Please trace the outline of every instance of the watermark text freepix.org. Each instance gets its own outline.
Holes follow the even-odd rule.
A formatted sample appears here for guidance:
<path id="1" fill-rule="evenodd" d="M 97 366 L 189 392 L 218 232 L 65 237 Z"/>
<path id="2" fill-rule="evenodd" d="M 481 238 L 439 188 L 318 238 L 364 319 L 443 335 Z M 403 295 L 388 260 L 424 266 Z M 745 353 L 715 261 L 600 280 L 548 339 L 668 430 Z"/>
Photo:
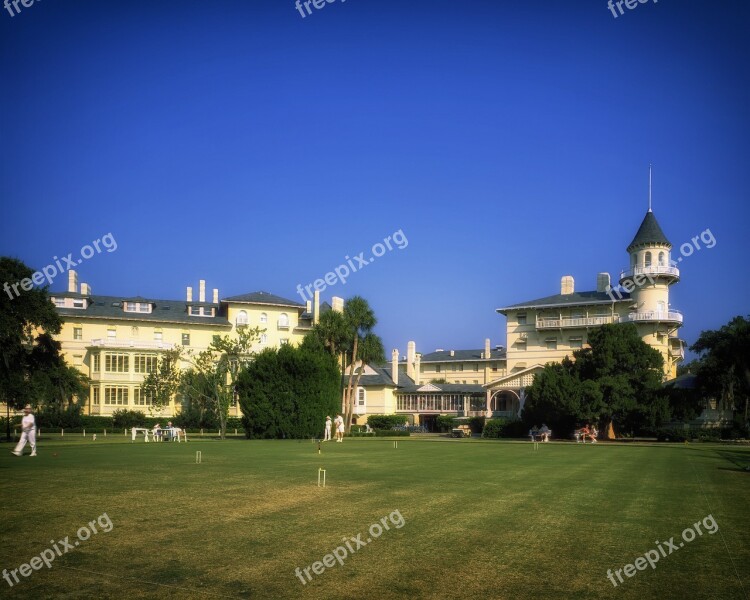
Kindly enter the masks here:
<path id="1" fill-rule="evenodd" d="M 633 563 L 624 565 L 622 569 L 616 569 L 613 574 L 611 569 L 607 569 L 607 577 L 615 588 L 618 584 L 615 580 L 615 575 L 621 584 L 624 582 L 621 574 L 624 572 L 625 576 L 629 578 L 633 577 L 637 571 L 646 570 L 647 566 L 651 566 L 652 570 L 656 568 L 656 564 L 661 558 L 665 558 L 674 552 L 685 546 L 685 543 L 693 541 L 696 537 L 696 531 L 700 537 L 704 533 L 701 529 L 701 524 L 709 535 L 715 534 L 719 529 L 718 525 L 713 516 L 710 514 L 701 521 L 698 521 L 691 526 L 682 531 L 682 537 L 683 541 L 678 544 L 674 543 L 674 537 L 670 537 L 669 540 L 663 543 L 658 540 L 654 542 L 659 550 L 653 549 L 648 551 L 643 555 L 635 559 Z"/>
<path id="2" fill-rule="evenodd" d="M 371 250 L 373 257 L 364 258 L 365 251 L 361 252 L 352 259 L 347 255 L 345 257 L 346 263 L 338 266 L 331 272 L 326 273 L 322 279 L 317 279 L 303 288 L 302 284 L 298 284 L 296 290 L 304 301 L 312 299 L 315 291 L 322 292 L 326 287 L 334 285 L 339 281 L 344 285 L 351 274 L 373 262 L 388 251 L 393 250 L 392 241 L 400 251 L 408 246 L 408 240 L 401 229 L 391 235 L 387 236 L 382 243 L 378 242 L 372 246 Z"/>
<path id="3" fill-rule="evenodd" d="M 90 259 L 97 253 L 103 252 L 100 243 L 108 253 L 114 252 L 118 246 L 111 232 L 95 240 L 91 244 L 84 245 L 79 252 L 81 258 L 75 260 L 72 252 L 61 259 L 53 255 L 54 264 L 47 265 L 40 271 L 35 272 L 30 278 L 24 278 L 20 282 L 12 283 L 4 282 L 3 289 L 8 295 L 10 299 L 20 296 L 19 285 L 22 291 L 30 291 L 34 285 L 42 285 L 46 281 L 51 284 L 55 276 L 75 267 L 82 263 L 84 259 Z"/>
<path id="4" fill-rule="evenodd" d="M 710 229 L 706 229 L 698 235 L 694 236 L 691 241 L 681 244 L 680 249 L 681 256 L 677 258 L 676 262 L 672 261 L 674 266 L 683 260 L 683 257 L 689 257 L 696 251 L 701 250 L 700 239 L 708 250 L 712 248 L 716 245 L 716 239 Z M 634 276 L 623 283 L 621 287 L 625 292 L 630 293 L 636 288 L 645 285 L 647 281 L 652 284 L 656 283 L 651 275 L 660 273 L 660 267 L 667 265 L 659 265 L 653 264 L 650 266 L 640 268 L 638 273 L 634 268 Z M 605 288 L 605 291 L 613 301 L 618 300 L 623 298 L 622 293 L 610 285 Z"/>
<path id="5" fill-rule="evenodd" d="M 53 561 L 79 546 L 81 541 L 86 541 L 90 538 L 92 533 L 97 534 L 97 523 L 103 532 L 110 532 L 113 528 L 113 523 L 106 512 L 80 528 L 75 532 L 78 539 L 71 543 L 68 536 L 59 541 L 51 540 L 52 548 L 45 549 L 37 556 L 32 557 L 29 561 L 12 570 L 3 569 L 2 576 L 11 588 L 20 582 L 18 573 L 25 578 L 29 577 L 33 571 L 39 570 L 44 566 L 50 569 Z"/>
<path id="6" fill-rule="evenodd" d="M 323 9 L 328 3 L 329 5 L 337 0 L 296 0 L 295 7 L 303 18 L 308 15 L 312 14 L 310 7 L 311 3 L 317 10 Z M 347 0 L 341 0 L 342 4 Z M 307 11 L 305 14 L 305 10 Z"/>
<path id="7" fill-rule="evenodd" d="M 607 8 L 611 11 L 614 18 L 619 17 L 615 9 L 615 5 L 620 15 L 625 14 L 622 7 L 623 3 L 629 10 L 635 9 L 639 4 L 645 4 L 651 0 L 608 0 Z M 658 0 L 653 0 L 654 3 L 658 3 Z"/>
<path id="8" fill-rule="evenodd" d="M 295 575 L 299 578 L 303 585 L 312 580 L 311 571 L 316 575 L 322 574 L 326 568 L 334 567 L 337 561 L 342 567 L 346 557 L 354 553 L 375 539 L 381 536 L 384 530 L 389 530 L 388 521 L 397 529 L 402 528 L 405 524 L 405 520 L 399 510 L 395 510 L 387 516 L 380 519 L 380 521 L 372 524 L 368 530 L 369 537 L 365 540 L 361 539 L 364 534 L 359 534 L 355 537 L 346 538 L 342 538 L 344 545 L 336 547 L 331 553 L 325 555 L 321 561 L 317 561 L 302 569 L 298 567 L 295 570 Z M 356 547 L 352 547 L 352 543 L 356 545 Z"/>

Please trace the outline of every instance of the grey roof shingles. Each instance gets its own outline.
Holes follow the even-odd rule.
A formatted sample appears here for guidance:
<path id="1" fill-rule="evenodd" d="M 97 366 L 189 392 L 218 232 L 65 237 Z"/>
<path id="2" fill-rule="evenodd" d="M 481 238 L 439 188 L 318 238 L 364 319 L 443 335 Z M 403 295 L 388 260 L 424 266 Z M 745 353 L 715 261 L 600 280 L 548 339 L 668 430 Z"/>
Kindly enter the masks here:
<path id="1" fill-rule="evenodd" d="M 256 304 L 272 305 L 287 306 L 306 309 L 305 305 L 299 303 L 264 291 L 258 291 L 230 297 L 222 299 L 222 302 L 249 303 Z"/>
<path id="2" fill-rule="evenodd" d="M 450 350 L 443 350 L 421 355 L 421 363 L 442 362 L 452 362 L 475 361 L 487 360 L 480 358 L 484 352 L 483 348 L 475 350 L 453 350 L 453 357 Z M 493 349 L 490 352 L 490 360 L 502 360 L 506 358 L 506 351 Z"/>
<path id="3" fill-rule="evenodd" d="M 127 300 L 116 296 L 105 296 L 92 295 L 87 309 L 57 308 L 58 313 L 63 317 L 71 320 L 83 318 L 135 321 L 147 321 L 169 323 L 188 323 L 192 325 L 208 325 L 224 327 L 230 327 L 231 323 L 222 315 L 211 317 L 192 316 L 188 314 L 186 301 L 150 299 L 143 299 L 139 301 L 148 301 L 154 305 L 151 313 L 128 313 L 123 310 L 122 302 Z M 49 295 L 57 297 L 69 297 L 74 295 L 69 293 L 52 293 Z M 188 303 L 192 305 L 211 306 L 207 303 Z"/>
<path id="4" fill-rule="evenodd" d="M 614 302 L 622 302 L 630 300 L 630 294 L 622 290 L 616 291 L 612 290 L 612 297 L 605 292 L 590 291 L 582 292 L 575 292 L 571 294 L 558 294 L 534 300 L 523 302 L 506 307 L 496 309 L 496 312 L 504 313 L 506 311 L 522 308 L 536 308 L 608 304 Z"/>
<path id="5" fill-rule="evenodd" d="M 652 211 L 650 209 L 646 214 L 633 240 L 627 248 L 628 251 L 637 246 L 655 244 L 662 244 L 671 247 L 671 244 L 660 227 Z"/>

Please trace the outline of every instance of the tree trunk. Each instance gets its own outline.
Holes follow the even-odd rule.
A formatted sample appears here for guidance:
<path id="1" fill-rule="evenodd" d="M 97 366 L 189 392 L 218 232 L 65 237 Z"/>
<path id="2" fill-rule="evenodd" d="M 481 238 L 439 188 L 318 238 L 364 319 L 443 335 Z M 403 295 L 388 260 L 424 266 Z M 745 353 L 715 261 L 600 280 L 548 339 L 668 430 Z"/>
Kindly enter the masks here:
<path id="1" fill-rule="evenodd" d="M 358 344 L 359 338 L 355 335 L 350 366 L 349 380 L 347 388 L 345 412 L 345 432 L 350 433 L 351 422 L 353 410 L 353 397 L 352 388 L 354 381 L 354 372 L 357 360 Z"/>

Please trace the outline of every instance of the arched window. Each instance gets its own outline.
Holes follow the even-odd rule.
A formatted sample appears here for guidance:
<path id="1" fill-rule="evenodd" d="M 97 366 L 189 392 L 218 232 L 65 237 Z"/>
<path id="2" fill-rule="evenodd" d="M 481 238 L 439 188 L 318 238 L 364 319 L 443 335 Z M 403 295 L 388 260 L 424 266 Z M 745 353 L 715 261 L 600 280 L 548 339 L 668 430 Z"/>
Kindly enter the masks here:
<path id="1" fill-rule="evenodd" d="M 663 251 L 659 253 L 658 258 L 658 265 L 661 266 L 665 266 L 666 264 L 666 257 L 664 252 Z"/>
<path id="2" fill-rule="evenodd" d="M 260 316 L 260 323 L 267 323 L 268 318 L 266 313 L 261 313 Z"/>
<path id="3" fill-rule="evenodd" d="M 248 316 L 246 311 L 242 310 L 238 312 L 236 319 L 236 323 L 238 326 L 243 325 L 247 325 L 248 323 Z"/>
<path id="4" fill-rule="evenodd" d="M 281 313 L 278 319 L 278 327 L 283 328 L 288 328 L 289 326 L 289 318 L 287 314 L 285 313 Z"/>
<path id="5" fill-rule="evenodd" d="M 263 344 L 267 344 L 268 342 L 268 338 L 267 334 L 263 333 L 265 334 L 261 334 L 260 339 L 260 343 Z"/>
<path id="6" fill-rule="evenodd" d="M 645 254 L 644 266 L 649 268 L 652 264 L 652 256 L 650 251 L 647 251 Z"/>

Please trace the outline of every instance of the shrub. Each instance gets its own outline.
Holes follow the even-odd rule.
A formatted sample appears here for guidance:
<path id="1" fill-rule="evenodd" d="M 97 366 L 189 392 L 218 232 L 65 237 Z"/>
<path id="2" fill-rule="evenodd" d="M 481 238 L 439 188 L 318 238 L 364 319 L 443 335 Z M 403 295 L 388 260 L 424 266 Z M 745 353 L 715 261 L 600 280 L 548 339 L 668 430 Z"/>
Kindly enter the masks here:
<path id="1" fill-rule="evenodd" d="M 503 418 L 498 418 L 496 419 L 491 419 L 486 421 L 482 434 L 482 438 L 488 438 L 495 439 L 505 437 L 504 433 L 509 421 Z"/>
<path id="2" fill-rule="evenodd" d="M 397 430 L 375 429 L 375 437 L 399 437 L 410 436 L 410 432 L 407 430 Z"/>
<path id="3" fill-rule="evenodd" d="M 113 426 L 117 428 L 145 427 L 147 422 L 147 418 L 145 414 L 139 411 L 121 409 L 114 412 L 112 416 Z"/>
<path id="4" fill-rule="evenodd" d="M 456 418 L 451 416 L 445 415 L 439 415 L 437 418 L 437 427 L 440 432 L 450 432 L 456 425 Z"/>
<path id="5" fill-rule="evenodd" d="M 485 425 L 485 421 L 486 421 L 485 417 L 480 417 L 476 416 L 470 418 L 468 423 L 472 433 L 482 434 Z"/>
<path id="6" fill-rule="evenodd" d="M 407 420 L 406 416 L 402 415 L 369 415 L 366 422 L 374 429 L 390 430 L 394 427 L 403 426 L 406 424 Z"/>

